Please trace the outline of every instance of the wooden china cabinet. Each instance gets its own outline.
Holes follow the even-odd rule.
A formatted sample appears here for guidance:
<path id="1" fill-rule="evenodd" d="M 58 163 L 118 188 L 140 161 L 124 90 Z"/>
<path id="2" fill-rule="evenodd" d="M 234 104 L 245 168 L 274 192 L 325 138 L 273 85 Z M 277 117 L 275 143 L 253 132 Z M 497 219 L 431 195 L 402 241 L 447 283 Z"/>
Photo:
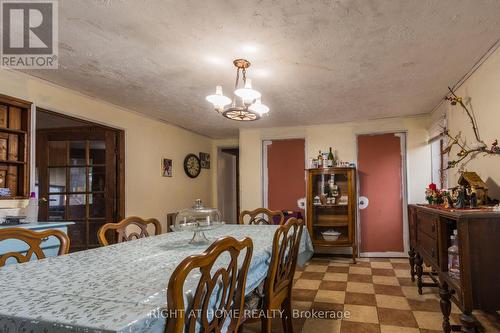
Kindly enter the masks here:
<path id="1" fill-rule="evenodd" d="M 356 168 L 321 168 L 307 170 L 308 175 L 307 190 L 307 225 L 316 252 L 324 253 L 326 250 L 341 247 L 348 247 L 352 248 L 352 256 L 354 263 L 357 256 L 356 227 Z M 323 234 L 328 231 L 340 233 L 338 239 L 333 241 Z"/>

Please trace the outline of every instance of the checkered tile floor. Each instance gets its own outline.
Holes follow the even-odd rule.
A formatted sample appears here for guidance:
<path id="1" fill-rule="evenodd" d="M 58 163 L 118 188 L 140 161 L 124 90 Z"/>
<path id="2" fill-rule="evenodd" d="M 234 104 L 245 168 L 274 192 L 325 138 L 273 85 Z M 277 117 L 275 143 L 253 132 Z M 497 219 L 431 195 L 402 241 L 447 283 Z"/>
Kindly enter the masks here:
<path id="1" fill-rule="evenodd" d="M 309 318 L 294 318 L 294 332 L 310 333 L 333 332 L 349 333 L 347 332 L 364 333 L 378 332 L 385 333 L 442 332 L 442 319 L 437 288 L 424 288 L 424 294 L 419 296 L 415 283 L 410 280 L 408 259 L 360 259 L 357 264 L 352 264 L 346 259 L 332 259 L 314 258 L 303 268 L 296 271 L 293 295 L 293 308 L 299 310 L 319 310 L 350 311 L 350 318 L 340 320 Z M 500 332 L 500 323 L 493 321 L 481 313 L 474 313 L 481 323 L 485 332 Z M 260 332 L 259 323 L 244 324 L 244 332 Z M 451 324 L 459 323 L 459 309 L 453 304 L 451 318 Z M 282 332 L 281 320 L 277 319 L 273 323 L 273 332 Z"/>

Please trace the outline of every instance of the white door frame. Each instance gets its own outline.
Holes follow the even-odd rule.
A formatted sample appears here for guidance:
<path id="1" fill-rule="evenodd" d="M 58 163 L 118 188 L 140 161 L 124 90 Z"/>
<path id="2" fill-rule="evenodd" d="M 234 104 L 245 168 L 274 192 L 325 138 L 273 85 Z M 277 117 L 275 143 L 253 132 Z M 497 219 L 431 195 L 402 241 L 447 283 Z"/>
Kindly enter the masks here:
<path id="1" fill-rule="evenodd" d="M 268 146 L 272 145 L 272 140 L 263 140 L 262 143 L 262 166 L 263 184 L 262 188 L 263 192 L 262 195 L 263 201 L 263 205 L 264 209 L 269 207 L 268 186 L 269 185 L 268 180 L 269 182 L 268 175 L 268 166 L 267 168 L 268 162 Z"/>
<path id="2" fill-rule="evenodd" d="M 404 252 L 360 252 L 359 257 L 406 257 L 409 250 L 409 227 L 407 206 L 408 202 L 407 168 L 407 137 L 408 133 L 407 130 L 395 130 L 393 131 L 389 131 L 360 133 L 356 133 L 356 164 L 358 164 L 359 149 L 358 144 L 358 136 L 365 135 L 375 135 L 390 134 L 392 133 L 400 138 L 400 142 L 402 162 L 401 169 L 402 184 L 401 188 L 402 194 L 403 240 Z M 357 231 L 358 247 L 361 248 L 361 242 L 360 213 L 358 208 L 357 219 Z M 357 192 L 359 197 L 359 181 Z"/>

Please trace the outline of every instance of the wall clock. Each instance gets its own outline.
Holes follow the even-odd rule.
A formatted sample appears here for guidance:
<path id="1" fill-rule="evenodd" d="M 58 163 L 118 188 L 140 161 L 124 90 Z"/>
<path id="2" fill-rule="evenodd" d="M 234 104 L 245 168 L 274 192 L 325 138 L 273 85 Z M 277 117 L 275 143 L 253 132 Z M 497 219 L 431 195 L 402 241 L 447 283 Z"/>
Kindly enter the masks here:
<path id="1" fill-rule="evenodd" d="M 191 178 L 195 178 L 200 174 L 201 168 L 201 164 L 200 160 L 196 155 L 192 154 L 189 154 L 185 157 L 184 162 L 184 168 L 186 175 L 190 177 Z"/>

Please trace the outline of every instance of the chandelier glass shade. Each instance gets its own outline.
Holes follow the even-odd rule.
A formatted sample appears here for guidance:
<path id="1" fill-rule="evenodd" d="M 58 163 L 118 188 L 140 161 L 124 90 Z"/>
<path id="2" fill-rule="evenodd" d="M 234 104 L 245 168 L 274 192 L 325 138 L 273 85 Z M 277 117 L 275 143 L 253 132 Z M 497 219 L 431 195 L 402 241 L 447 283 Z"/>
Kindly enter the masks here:
<path id="1" fill-rule="evenodd" d="M 223 95 L 222 90 L 222 86 L 216 86 L 216 94 L 207 96 L 206 100 L 211 103 L 216 111 L 229 119 L 239 121 L 252 121 L 260 119 L 262 115 L 269 112 L 269 108 L 261 102 L 261 94 L 258 90 L 253 89 L 251 79 L 246 77 L 246 69 L 250 66 L 250 62 L 244 59 L 237 59 L 233 61 L 233 63 L 237 69 L 234 94 L 234 98 L 232 99 Z M 243 86 L 240 88 L 240 72 L 242 76 Z"/>
<path id="2" fill-rule="evenodd" d="M 231 104 L 231 99 L 223 95 L 222 90 L 222 86 L 217 86 L 215 95 L 210 95 L 206 97 L 206 100 L 214 105 L 214 108 L 218 109 L 222 109 L 227 105 Z"/>
<path id="3" fill-rule="evenodd" d="M 249 110 L 253 111 L 261 115 L 265 114 L 269 112 L 269 107 L 261 103 L 261 99 L 259 97 L 249 108 Z"/>

